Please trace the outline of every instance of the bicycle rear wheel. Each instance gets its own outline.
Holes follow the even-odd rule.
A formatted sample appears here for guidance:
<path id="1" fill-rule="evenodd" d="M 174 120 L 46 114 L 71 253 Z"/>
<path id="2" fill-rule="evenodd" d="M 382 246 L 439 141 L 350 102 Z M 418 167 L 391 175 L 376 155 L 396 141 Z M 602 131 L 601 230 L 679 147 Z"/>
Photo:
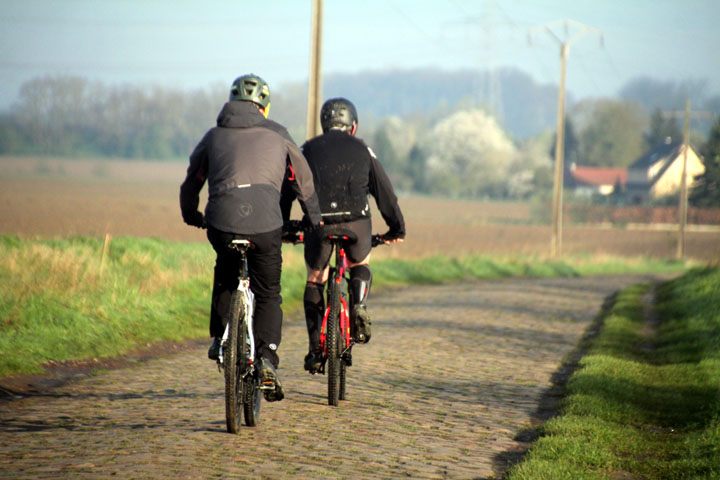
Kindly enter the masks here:
<path id="1" fill-rule="evenodd" d="M 339 351 L 338 355 L 341 355 L 340 361 L 339 382 L 339 400 L 346 400 L 346 380 L 348 360 L 350 353 L 348 349 L 347 338 L 349 334 L 349 312 L 347 311 L 345 298 L 342 296 L 340 308 L 341 311 L 338 319 L 338 323 L 340 326 L 340 334 L 338 339 Z M 343 287 L 345 287 L 345 283 L 343 280 Z"/>
<path id="2" fill-rule="evenodd" d="M 239 290 L 232 293 L 231 306 L 232 315 L 230 321 L 228 336 L 223 351 L 223 358 L 225 381 L 225 392 L 226 422 L 228 433 L 238 433 L 240 426 L 240 406 L 243 402 L 242 375 L 244 371 L 244 365 L 241 361 L 241 346 L 244 342 L 240 343 L 239 333 L 241 320 L 244 316 L 244 307 Z"/>
<path id="3" fill-rule="evenodd" d="M 330 281 L 328 289 L 328 301 L 330 308 L 327 323 L 326 341 L 328 352 L 327 364 L 328 388 L 328 403 L 333 406 L 337 406 L 340 395 L 340 375 L 343 364 L 343 360 L 340 356 L 342 352 L 340 345 L 341 339 L 339 322 L 340 310 L 340 293 L 337 285 L 334 281 Z"/>
<path id="4" fill-rule="evenodd" d="M 256 426 L 259 418 L 261 401 L 261 390 L 257 387 L 255 375 L 248 375 L 243 381 L 243 409 L 246 426 Z"/>
<path id="5" fill-rule="evenodd" d="M 256 426 L 257 422 L 259 418 L 261 401 L 261 391 L 258 386 L 256 370 L 254 368 L 251 375 L 249 372 L 242 380 L 242 397 L 244 418 L 247 426 Z M 247 315 L 243 315 L 242 328 L 240 334 L 240 341 L 242 356 L 241 361 L 241 365 L 250 366 L 251 348 L 249 338 L 250 333 L 248 328 L 251 328 Z"/>

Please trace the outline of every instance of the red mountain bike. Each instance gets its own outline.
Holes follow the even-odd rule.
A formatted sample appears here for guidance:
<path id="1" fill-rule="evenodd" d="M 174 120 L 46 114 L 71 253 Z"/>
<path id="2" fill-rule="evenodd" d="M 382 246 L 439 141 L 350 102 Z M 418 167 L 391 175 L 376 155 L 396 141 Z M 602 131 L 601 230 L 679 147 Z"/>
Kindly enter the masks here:
<path id="1" fill-rule="evenodd" d="M 357 241 L 356 234 L 351 231 L 342 231 L 330 234 L 326 237 L 331 241 L 335 255 L 334 264 L 330 265 L 329 277 L 326 290 L 326 308 L 322 322 L 320 335 L 321 349 L 323 353 L 323 363 L 318 373 L 328 374 L 328 404 L 336 407 L 340 400 L 346 400 L 346 383 L 347 367 L 352 365 L 351 349 L 354 344 L 354 328 L 350 320 L 350 313 L 352 308 L 351 297 L 348 290 L 349 278 L 348 262 L 344 247 L 345 243 Z M 385 244 L 382 235 L 372 235 L 372 247 Z M 288 228 L 289 232 L 293 230 L 298 231 L 299 225 L 293 222 Z M 293 242 L 298 243 L 303 241 L 301 233 Z"/>

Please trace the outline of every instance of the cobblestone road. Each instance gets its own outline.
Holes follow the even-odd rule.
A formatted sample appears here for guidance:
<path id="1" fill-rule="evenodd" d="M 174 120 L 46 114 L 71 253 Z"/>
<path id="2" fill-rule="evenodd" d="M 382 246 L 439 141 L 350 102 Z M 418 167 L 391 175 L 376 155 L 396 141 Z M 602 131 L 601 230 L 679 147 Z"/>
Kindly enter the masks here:
<path id="1" fill-rule="evenodd" d="M 286 319 L 280 372 L 287 394 L 284 402 L 263 404 L 258 427 L 243 427 L 238 436 L 225 433 L 223 377 L 206 357 L 205 347 L 84 378 L 42 395 L 0 403 L 0 478 L 160 478 L 187 479 L 230 478 L 477 479 L 500 477 L 513 453 L 525 448 L 526 432 L 543 420 L 553 402 L 553 379 L 564 357 L 574 349 L 608 295 L 625 285 L 647 281 L 650 277 L 624 276 L 562 279 L 521 279 L 404 289 L 376 295 L 370 300 L 374 321 L 372 342 L 354 349 L 354 366 L 349 370 L 348 399 L 336 408 L 327 405 L 325 377 L 305 375 L 302 368 L 306 339 L 303 321 Z"/>

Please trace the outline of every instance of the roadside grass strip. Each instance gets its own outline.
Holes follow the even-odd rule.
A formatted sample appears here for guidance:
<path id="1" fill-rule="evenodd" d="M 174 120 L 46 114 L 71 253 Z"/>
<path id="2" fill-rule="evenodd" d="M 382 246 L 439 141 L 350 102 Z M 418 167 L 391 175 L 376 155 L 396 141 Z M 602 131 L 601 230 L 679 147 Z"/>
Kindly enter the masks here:
<path id="1" fill-rule="evenodd" d="M 208 336 L 208 321 L 215 255 L 209 244 L 171 242 L 155 238 L 118 237 L 105 244 L 104 239 L 81 236 L 45 239 L 0 235 L 0 377 L 13 374 L 42 372 L 46 363 L 118 356 L 159 341 L 177 341 Z M 591 274 L 679 272 L 685 267 L 681 263 L 638 258 L 634 259 L 582 257 L 565 259 L 561 262 L 535 257 L 468 257 L 434 257 L 427 259 L 383 259 L 372 262 L 375 292 L 391 287 L 449 282 L 469 278 L 495 278 L 515 276 L 575 276 Z M 301 315 L 305 276 L 302 246 L 286 245 L 283 250 L 282 295 L 286 318 Z"/>
<path id="2" fill-rule="evenodd" d="M 560 415 L 540 426 L 540 437 L 533 445 L 523 461 L 512 468 L 507 475 L 510 480 L 529 479 L 720 479 L 720 267 L 692 269 L 681 277 L 657 286 L 641 285 L 627 288 L 618 295 L 614 304 L 604 315 L 599 335 L 587 341 L 590 345 L 567 384 L 566 395 L 560 407 Z M 655 302 L 648 311 L 647 300 L 654 292 Z"/>

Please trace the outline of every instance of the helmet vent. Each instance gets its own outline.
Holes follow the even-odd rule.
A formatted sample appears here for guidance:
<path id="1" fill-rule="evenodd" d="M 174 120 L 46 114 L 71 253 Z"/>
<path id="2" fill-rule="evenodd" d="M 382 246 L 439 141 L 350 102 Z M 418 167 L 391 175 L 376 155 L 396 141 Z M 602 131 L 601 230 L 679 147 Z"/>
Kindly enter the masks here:
<path id="1" fill-rule="evenodd" d="M 261 78 L 253 74 L 249 74 L 236 78 L 230 90 L 230 100 L 251 102 L 257 104 L 267 111 L 270 101 L 270 91 L 265 81 Z"/>

